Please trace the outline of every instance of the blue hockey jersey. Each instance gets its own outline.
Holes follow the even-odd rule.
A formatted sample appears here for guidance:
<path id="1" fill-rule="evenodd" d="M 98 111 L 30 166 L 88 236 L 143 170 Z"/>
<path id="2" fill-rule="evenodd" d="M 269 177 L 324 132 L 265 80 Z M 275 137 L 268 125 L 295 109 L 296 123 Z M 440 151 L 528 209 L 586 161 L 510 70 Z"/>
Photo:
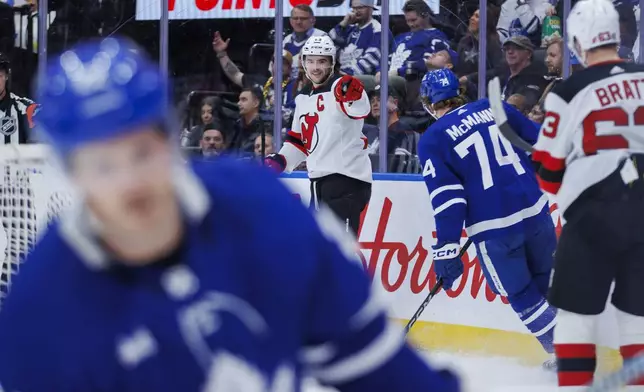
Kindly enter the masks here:
<path id="1" fill-rule="evenodd" d="M 183 246 L 160 262 L 142 267 L 126 267 L 115 261 L 93 240 L 81 214 L 74 211 L 52 226 L 30 255 L 16 278 L 0 314 L 0 376 L 1 390 L 28 392 L 89 391 L 139 392 L 242 391 L 298 391 L 303 371 L 343 391 L 458 391 L 457 381 L 451 374 L 433 372 L 404 343 L 402 334 L 388 323 L 382 306 L 370 294 L 370 284 L 359 262 L 349 260 L 354 242 L 337 241 L 336 219 L 324 212 L 315 219 L 271 174 L 248 163 L 231 162 L 223 158 L 212 163 L 194 163 L 193 168 L 181 168 L 177 178 L 177 191 L 187 220 Z"/>
<path id="2" fill-rule="evenodd" d="M 342 72 L 352 75 L 362 75 L 375 74 L 380 65 L 381 57 L 381 40 L 382 26 L 377 20 L 373 19 L 370 22 L 361 27 L 356 24 L 349 25 L 344 28 L 338 24 L 328 34 L 333 40 L 336 46 L 340 48 L 338 60 Z M 387 30 L 389 37 L 390 49 L 393 48 L 393 44 L 394 40 L 391 31 Z"/>
<path id="3" fill-rule="evenodd" d="M 423 174 L 429 193 L 435 219 L 438 243 L 459 243 L 464 223 L 467 234 L 475 241 L 483 241 L 519 230 L 537 220 L 532 218 L 548 213 L 548 197 L 540 191 L 529 156 L 524 152 L 513 147 L 500 133 L 494 121 L 487 98 L 451 110 L 428 128 L 419 141 L 418 149 L 419 157 L 424 164 Z M 540 128 L 511 106 L 504 102 L 510 126 L 525 140 L 535 144 Z"/>
<path id="4" fill-rule="evenodd" d="M 449 40 L 443 32 L 435 28 L 431 28 L 414 32 L 408 32 L 398 35 L 395 39 L 395 51 L 391 54 L 390 67 L 390 71 L 396 71 L 398 75 L 404 77 L 409 67 L 413 69 L 417 75 L 424 75 L 427 70 L 424 60 L 425 54 L 432 54 L 444 50 L 449 49 Z"/>

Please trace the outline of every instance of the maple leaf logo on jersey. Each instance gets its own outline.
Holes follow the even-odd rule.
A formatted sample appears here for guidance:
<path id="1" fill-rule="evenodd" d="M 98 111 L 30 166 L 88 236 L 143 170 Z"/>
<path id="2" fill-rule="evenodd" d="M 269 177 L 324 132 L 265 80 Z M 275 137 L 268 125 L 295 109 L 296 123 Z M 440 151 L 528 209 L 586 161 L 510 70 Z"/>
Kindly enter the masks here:
<path id="1" fill-rule="evenodd" d="M 364 50 L 358 48 L 354 43 L 350 43 L 347 47 L 341 50 L 339 58 L 339 63 L 343 66 L 348 66 L 356 60 L 362 57 Z"/>
<path id="2" fill-rule="evenodd" d="M 396 51 L 392 55 L 391 63 L 390 65 L 390 69 L 397 70 L 402 67 L 407 60 L 411 54 L 411 50 L 406 49 L 406 44 L 402 43 L 397 46 Z"/>
<path id="3" fill-rule="evenodd" d="M 312 114 L 307 114 L 300 116 L 299 120 L 300 126 L 301 135 L 301 139 L 307 151 L 311 153 L 317 146 L 319 138 L 318 132 L 317 125 L 319 121 L 319 113 L 314 113 Z"/>

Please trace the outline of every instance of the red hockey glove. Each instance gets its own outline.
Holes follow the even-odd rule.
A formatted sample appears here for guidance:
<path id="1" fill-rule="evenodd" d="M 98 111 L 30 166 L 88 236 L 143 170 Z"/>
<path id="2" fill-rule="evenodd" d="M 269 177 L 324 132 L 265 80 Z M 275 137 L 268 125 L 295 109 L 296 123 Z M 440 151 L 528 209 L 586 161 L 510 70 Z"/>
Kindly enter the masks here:
<path id="1" fill-rule="evenodd" d="M 286 167 L 286 159 L 283 155 L 274 153 L 266 156 L 264 160 L 265 166 L 269 167 L 274 170 L 278 173 L 282 173 Z"/>
<path id="2" fill-rule="evenodd" d="M 343 75 L 336 84 L 334 91 L 335 98 L 339 102 L 351 102 L 356 101 L 360 99 L 364 90 L 364 86 L 360 80 L 350 75 Z"/>

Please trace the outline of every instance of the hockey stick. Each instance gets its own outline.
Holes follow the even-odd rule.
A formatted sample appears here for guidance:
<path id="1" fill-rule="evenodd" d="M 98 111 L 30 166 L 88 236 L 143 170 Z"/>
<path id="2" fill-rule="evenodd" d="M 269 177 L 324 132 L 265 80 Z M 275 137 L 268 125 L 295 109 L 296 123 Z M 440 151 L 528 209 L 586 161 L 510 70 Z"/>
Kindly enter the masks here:
<path id="1" fill-rule="evenodd" d="M 534 149 L 531 144 L 521 138 L 507 122 L 507 116 L 503 107 L 501 96 L 501 91 L 499 78 L 497 76 L 488 83 L 488 89 L 490 108 L 493 116 L 501 134 L 514 146 L 520 149 L 532 153 Z"/>
<path id="2" fill-rule="evenodd" d="M 407 324 L 405 328 L 405 336 L 416 322 L 429 303 L 436 294 L 441 287 L 443 283 L 442 279 L 439 279 L 436 283 L 431 289 L 429 293 L 415 313 L 412 317 Z M 458 255 L 459 260 L 463 256 L 473 241 L 469 238 L 461 249 Z"/>
<path id="3" fill-rule="evenodd" d="M 606 392 L 615 391 L 633 381 L 643 376 L 644 376 L 644 353 L 641 353 L 625 363 L 621 369 L 597 381 L 590 386 L 587 392 Z"/>

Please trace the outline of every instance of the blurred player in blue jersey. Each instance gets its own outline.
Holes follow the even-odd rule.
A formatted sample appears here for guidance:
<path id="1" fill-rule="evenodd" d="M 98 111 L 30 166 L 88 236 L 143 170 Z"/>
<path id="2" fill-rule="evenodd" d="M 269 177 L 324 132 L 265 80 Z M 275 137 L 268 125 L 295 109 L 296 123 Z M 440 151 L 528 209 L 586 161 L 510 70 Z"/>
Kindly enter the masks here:
<path id="1" fill-rule="evenodd" d="M 356 242 L 348 241 L 342 225 L 324 208 L 314 218 L 266 168 L 226 160 L 182 165 L 171 137 L 169 86 L 156 67 L 130 42 L 110 38 L 81 44 L 52 59 L 36 94 L 42 105 L 37 122 L 83 200 L 50 227 L 19 272 L 0 313 L 0 390 L 25 392 L 94 391 L 112 392 L 219 391 L 299 391 L 304 372 L 341 391 L 459 391 L 457 378 L 449 372 L 431 370 L 405 343 L 401 332 L 389 324 L 383 307 L 370 294 L 370 284 L 359 262 L 350 260 Z"/>
<path id="2" fill-rule="evenodd" d="M 422 82 L 420 95 L 426 110 L 437 119 L 420 138 L 418 149 L 420 158 L 424 165 L 423 175 L 429 192 L 437 229 L 437 244 L 433 247 L 436 272 L 448 289 L 463 272 L 463 264 L 458 256 L 463 226 L 475 244 L 486 279 L 494 292 L 507 297 L 517 315 L 548 353 L 553 353 L 553 333 L 556 311 L 545 301 L 556 243 L 554 225 L 550 216 L 547 196 L 540 191 L 530 159 L 526 153 L 515 149 L 500 133 L 493 119 L 487 98 L 468 104 L 459 88 L 458 78 L 448 69 L 427 72 Z M 538 136 L 539 127 L 508 105 L 508 118 L 514 130 L 520 130 L 524 139 L 534 143 Z M 548 367 L 555 362 L 547 361 Z"/>

